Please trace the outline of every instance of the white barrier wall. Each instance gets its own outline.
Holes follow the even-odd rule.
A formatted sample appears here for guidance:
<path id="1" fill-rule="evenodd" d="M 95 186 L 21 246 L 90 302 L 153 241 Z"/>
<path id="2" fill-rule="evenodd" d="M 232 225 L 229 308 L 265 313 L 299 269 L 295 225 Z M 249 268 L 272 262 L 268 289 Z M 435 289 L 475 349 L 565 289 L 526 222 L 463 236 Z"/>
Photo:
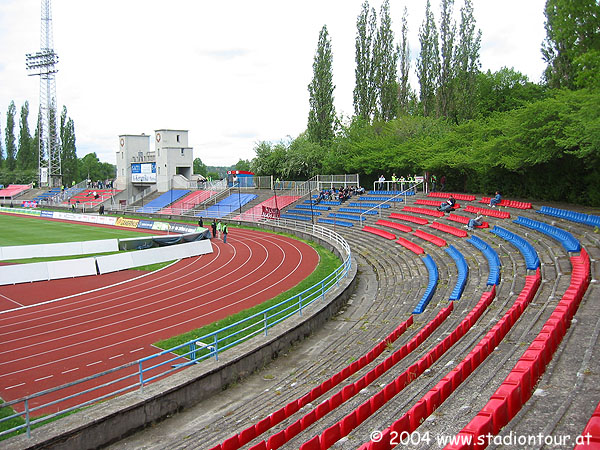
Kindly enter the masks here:
<path id="1" fill-rule="evenodd" d="M 93 275 L 97 274 L 96 265 L 100 274 L 108 273 L 140 266 L 206 254 L 214 252 L 210 239 L 174 245 L 89 258 L 35 263 L 0 266 L 0 285 L 12 284 Z M 88 253 L 94 252 L 85 248 Z"/>
<path id="2" fill-rule="evenodd" d="M 37 257 L 57 257 L 73 255 L 80 255 L 113 252 L 119 251 L 118 239 L 101 240 L 78 242 L 28 245 L 0 247 L 0 260 L 10 260 L 25 259 Z"/>

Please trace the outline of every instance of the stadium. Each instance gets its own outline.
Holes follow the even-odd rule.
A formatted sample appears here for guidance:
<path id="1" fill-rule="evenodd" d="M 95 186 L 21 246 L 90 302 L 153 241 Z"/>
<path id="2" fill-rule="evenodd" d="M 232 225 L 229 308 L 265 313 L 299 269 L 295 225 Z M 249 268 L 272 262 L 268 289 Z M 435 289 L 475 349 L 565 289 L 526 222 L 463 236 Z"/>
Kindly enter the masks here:
<path id="1" fill-rule="evenodd" d="M 498 208 L 489 208 L 490 197 L 456 193 L 455 211 L 445 214 L 436 209 L 450 194 L 430 191 L 424 181 L 369 190 L 344 200 L 317 200 L 319 192 L 339 185 L 360 186 L 358 176 L 316 177 L 304 183 L 275 182 L 245 173 L 220 191 L 203 189 L 155 194 L 164 204 L 151 207 L 152 198 L 123 207 L 107 198 L 83 211 L 70 212 L 68 203 L 40 208 L 2 208 L 1 218 L 34 220 L 38 223 L 85 224 L 86 228 L 145 232 L 144 237 L 119 236 L 115 253 L 96 256 L 96 275 L 75 275 L 85 264 L 56 260 L 24 264 L 20 274 L 33 264 L 46 264 L 57 279 L 3 285 L 3 301 L 21 304 L 2 304 L 2 399 L 21 419 L 17 435 L 3 441 L 3 448 L 203 448 L 209 449 L 326 448 L 482 448 L 496 446 L 543 448 L 557 442 L 565 448 L 592 448 L 599 439 L 597 423 L 599 401 L 597 263 L 600 252 L 599 216 L 592 211 L 504 198 Z M 219 329 L 197 329 L 277 297 L 286 297 L 237 321 L 219 322 Z M 139 251 L 167 255 L 137 258 L 167 265 L 131 274 Z M 230 226 L 227 243 L 211 234 L 208 222 L 217 220 Z M 329 252 L 336 262 L 314 279 L 309 277 Z M 484 222 L 472 232 L 464 228 L 475 215 L 484 215 Z M 189 245 L 208 245 L 190 256 L 177 252 Z M 158 348 L 157 342 L 177 335 L 183 338 Z M 288 290 L 310 279 L 298 293 Z M 120 258 L 134 259 L 127 269 Z M 97 214 L 102 203 L 107 214 Z"/>

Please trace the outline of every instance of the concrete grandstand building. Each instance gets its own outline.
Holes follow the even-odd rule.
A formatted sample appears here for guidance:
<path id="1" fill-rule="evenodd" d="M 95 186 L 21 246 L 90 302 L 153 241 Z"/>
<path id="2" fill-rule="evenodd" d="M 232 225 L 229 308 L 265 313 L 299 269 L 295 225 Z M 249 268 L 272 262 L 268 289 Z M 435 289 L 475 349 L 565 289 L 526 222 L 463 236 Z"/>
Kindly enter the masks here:
<path id="1" fill-rule="evenodd" d="M 134 194 L 142 192 L 150 187 L 156 187 L 157 192 L 166 192 L 173 188 L 187 188 L 191 182 L 196 182 L 193 176 L 193 148 L 188 146 L 188 130 L 179 130 L 162 129 L 154 131 L 154 150 L 150 148 L 150 135 L 134 135 L 124 134 L 119 136 L 119 147 L 116 157 L 117 172 L 116 189 L 125 190 Z"/>

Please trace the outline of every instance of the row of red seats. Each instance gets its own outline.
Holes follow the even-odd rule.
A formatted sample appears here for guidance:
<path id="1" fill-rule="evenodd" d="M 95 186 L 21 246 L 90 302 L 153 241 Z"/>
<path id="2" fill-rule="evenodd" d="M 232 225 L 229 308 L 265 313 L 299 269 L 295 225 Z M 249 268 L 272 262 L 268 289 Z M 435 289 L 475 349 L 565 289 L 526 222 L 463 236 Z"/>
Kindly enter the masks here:
<path id="1" fill-rule="evenodd" d="M 397 237 L 396 243 L 397 243 L 408 249 L 416 254 L 421 255 L 425 253 L 423 248 L 409 240 L 402 237 Z"/>
<path id="2" fill-rule="evenodd" d="M 505 207 L 510 207 L 518 209 L 532 209 L 532 204 L 528 202 L 521 202 L 513 200 L 501 199 L 500 204 L 498 205 Z M 478 203 L 484 203 L 489 205 L 491 197 L 483 197 Z"/>
<path id="3" fill-rule="evenodd" d="M 592 450 L 593 448 L 600 449 L 600 402 L 596 408 L 581 435 L 584 437 L 584 443 L 581 443 L 575 446 L 574 450 Z"/>
<path id="4" fill-rule="evenodd" d="M 435 362 L 447 349 L 439 348 L 439 344 L 429 352 L 382 389 L 364 402 L 341 420 L 324 430 L 322 434 L 316 436 L 301 445 L 299 450 L 324 450 L 329 448 L 339 440 L 347 435 L 413 381 Z M 449 316 L 453 309 L 453 302 L 446 307 L 442 309 L 438 314 L 420 333 L 424 333 L 420 342 L 415 342 L 416 337 L 402 347 L 417 348 L 423 340 Z M 399 349 L 396 353 L 405 351 Z"/>
<path id="5" fill-rule="evenodd" d="M 412 231 L 412 228 L 409 226 L 390 221 L 384 219 L 380 219 L 374 224 L 384 226 L 402 231 L 407 233 Z"/>
<path id="6" fill-rule="evenodd" d="M 397 327 L 385 338 L 359 359 L 353 362 L 349 365 L 318 386 L 302 397 L 292 401 L 277 411 L 214 447 L 210 450 L 237 450 L 293 414 L 331 389 L 376 359 L 387 348 L 389 344 L 394 342 L 414 323 L 412 314 L 409 318 Z M 417 346 L 411 347 L 411 352 Z M 344 395 L 348 395 L 348 390 Z M 263 440 L 262 444 L 267 444 Z"/>
<path id="7" fill-rule="evenodd" d="M 360 450 L 388 450 L 395 446 L 393 441 L 389 437 L 392 432 L 398 435 L 414 432 L 422 422 L 438 408 L 454 391 L 489 355 L 502 340 L 518 319 L 526 306 L 530 303 L 538 289 L 541 281 L 541 276 L 538 268 L 536 275 L 527 276 L 525 285 L 512 307 L 508 310 L 500 321 L 486 334 L 466 357 L 418 401 L 410 410 L 383 432 L 383 439 L 379 442 L 368 442 L 362 446 Z M 477 306 L 492 300 L 484 297 L 486 293 L 485 292 Z M 467 316 L 459 326 L 468 326 L 464 322 L 470 323 L 472 319 Z M 495 295 L 495 285 L 493 291 Z"/>
<path id="8" fill-rule="evenodd" d="M 448 220 L 464 224 L 468 224 L 470 218 L 465 216 L 458 215 L 451 213 L 445 218 Z M 482 222 L 482 225 L 475 227 L 478 228 L 489 228 L 489 223 L 487 222 Z"/>
<path id="9" fill-rule="evenodd" d="M 482 214 L 488 216 L 499 218 L 503 219 L 510 218 L 510 213 L 505 211 L 501 211 L 496 209 L 491 209 L 472 206 L 468 205 L 464 210 L 466 212 L 478 214 Z"/>
<path id="10" fill-rule="evenodd" d="M 447 245 L 447 242 L 443 239 L 439 237 L 423 231 L 421 230 L 416 230 L 411 234 L 434 244 L 440 247 L 443 247 Z"/>
<path id="11" fill-rule="evenodd" d="M 452 195 L 456 200 L 467 201 L 473 201 L 476 199 L 476 195 L 466 194 L 454 193 L 438 192 L 429 192 L 428 197 L 444 198 L 448 198 Z"/>
<path id="12" fill-rule="evenodd" d="M 427 224 L 429 223 L 427 219 L 408 215 L 399 213 L 391 213 L 389 217 L 389 218 L 401 220 L 410 222 L 415 223 L 421 225 Z"/>
<path id="13" fill-rule="evenodd" d="M 376 228 L 366 225 L 362 228 L 362 231 L 368 232 L 382 237 L 389 240 L 393 240 L 396 239 L 396 235 L 387 231 Z"/>
<path id="14" fill-rule="evenodd" d="M 410 212 L 420 214 L 427 215 L 435 217 L 443 217 L 444 213 L 440 211 L 410 206 L 403 206 L 402 211 Z"/>
<path id="15" fill-rule="evenodd" d="M 459 229 L 455 227 L 437 222 L 432 222 L 429 226 L 437 230 L 447 233 L 451 234 L 457 237 L 465 237 L 469 234 L 463 229 Z"/>
<path id="16" fill-rule="evenodd" d="M 419 199 L 414 202 L 414 204 L 432 206 L 438 207 L 442 204 L 446 202 L 444 201 L 435 200 L 423 199 Z M 460 204 L 456 203 L 453 207 L 453 208 L 457 209 L 460 208 Z"/>
<path id="17" fill-rule="evenodd" d="M 444 450 L 478 450 L 486 448 L 488 444 L 485 437 L 490 434 L 497 434 L 519 411 L 531 396 L 533 388 L 539 380 L 570 325 L 572 319 L 589 284 L 590 278 L 590 263 L 588 253 L 582 248 L 580 255 L 571 257 L 571 262 L 573 267 L 570 285 L 539 333 L 515 365 L 507 377 L 493 395 L 490 400 L 482 409 L 458 434 L 455 444 L 446 446 Z"/>

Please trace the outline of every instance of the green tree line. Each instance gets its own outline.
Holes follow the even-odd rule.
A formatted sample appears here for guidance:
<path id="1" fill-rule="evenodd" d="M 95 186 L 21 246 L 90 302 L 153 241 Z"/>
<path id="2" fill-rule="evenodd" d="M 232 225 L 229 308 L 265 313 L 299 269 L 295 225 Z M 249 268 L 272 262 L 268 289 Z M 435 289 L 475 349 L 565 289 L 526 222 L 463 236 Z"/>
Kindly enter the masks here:
<path id="1" fill-rule="evenodd" d="M 38 179 L 39 161 L 39 125 L 40 121 L 38 116 L 37 126 L 32 137 L 29 125 L 29 104 L 27 100 L 22 106 L 18 118 L 16 104 L 12 101 L 8 106 L 4 131 L 4 142 L 0 141 L 0 185 L 34 183 Z M 59 128 L 58 133 L 60 137 L 60 154 L 63 185 L 67 186 L 88 179 L 95 181 L 100 180 L 113 179 L 115 175 L 115 165 L 100 162 L 95 153 L 91 153 L 81 158 L 77 158 L 75 128 L 74 121 L 68 115 L 66 106 L 63 106 L 59 121 L 53 120 Z"/>
<path id="2" fill-rule="evenodd" d="M 363 4 L 356 20 L 354 116 L 344 118 L 336 117 L 333 106 L 335 87 L 331 82 L 334 45 L 325 25 L 320 32 L 313 64 L 313 79 L 308 87 L 310 100 L 307 130 L 296 137 L 279 142 L 258 142 L 255 148 L 255 158 L 247 163 L 257 175 L 272 175 L 288 179 L 304 179 L 317 174 L 359 173 L 366 187 L 382 173 L 404 175 L 427 172 L 447 176 L 447 189 L 471 192 L 490 193 L 500 189 L 505 196 L 600 205 L 600 20 L 600 4 L 595 0 L 546 0 L 546 39 L 541 45 L 541 54 L 547 65 L 542 81 L 534 83 L 513 67 L 505 67 L 495 72 L 483 71 L 479 60 L 482 32 L 476 28 L 472 0 L 463 0 L 457 24 L 454 20 L 454 0 L 440 0 L 440 20 L 435 18 L 430 0 L 425 3 L 425 18 L 419 30 L 420 53 L 413 64 L 419 81 L 418 91 L 412 89 L 408 79 L 411 64 L 407 39 L 408 19 L 406 9 L 403 14 L 399 41 L 395 39 L 388 0 L 382 3 L 379 15 L 366 0 Z"/>

